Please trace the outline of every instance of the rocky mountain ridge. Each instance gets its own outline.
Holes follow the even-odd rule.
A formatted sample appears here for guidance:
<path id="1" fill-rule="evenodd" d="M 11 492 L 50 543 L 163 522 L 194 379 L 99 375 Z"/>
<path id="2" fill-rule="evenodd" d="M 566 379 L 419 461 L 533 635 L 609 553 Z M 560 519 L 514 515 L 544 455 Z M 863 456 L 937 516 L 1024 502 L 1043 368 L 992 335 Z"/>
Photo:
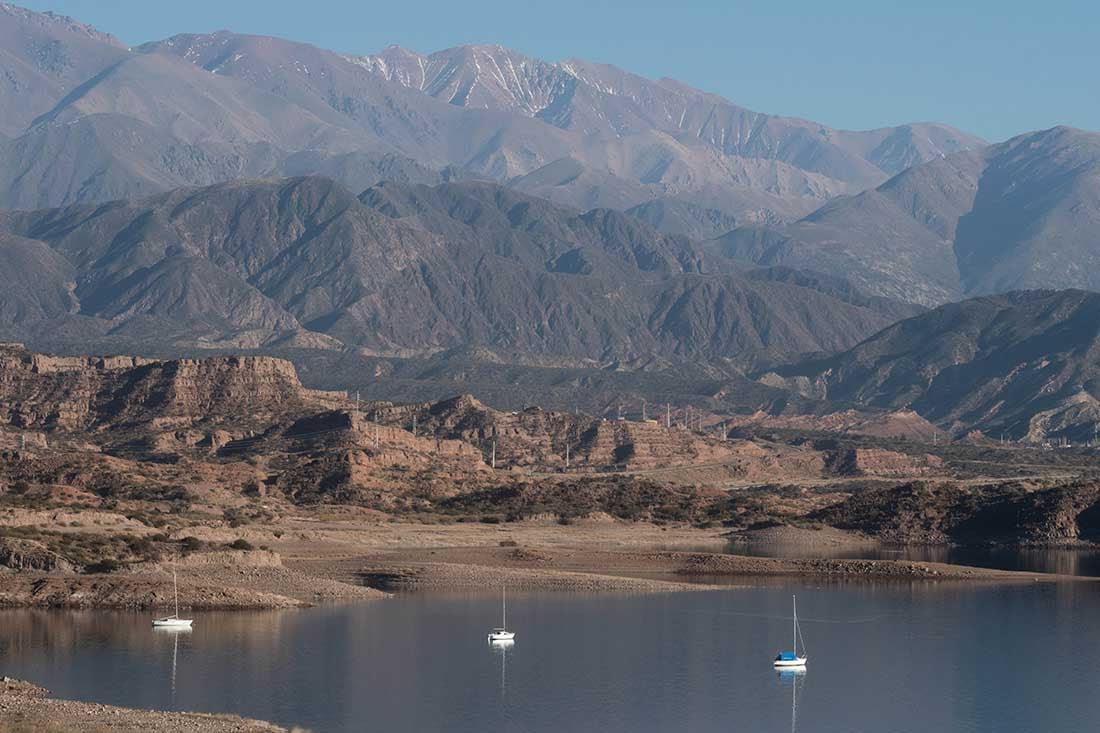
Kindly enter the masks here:
<path id="1" fill-rule="evenodd" d="M 1095 368 L 1100 347 L 1100 294 L 1076 290 L 1060 291 L 1022 291 L 950 304 L 891 326 L 852 349 L 834 356 L 778 370 L 767 383 L 801 390 L 804 394 L 886 409 L 910 409 L 959 436 L 977 429 L 996 441 L 1005 437 L 1035 443 L 1067 439 L 1079 443 L 1095 440 L 1100 417 L 1100 385 Z"/>
<path id="2" fill-rule="evenodd" d="M 830 202 L 793 225 L 741 227 L 713 241 L 715 249 L 742 261 L 760 265 L 788 265 L 844 276 L 866 291 L 933 306 L 964 297 L 1021 289 L 1100 288 L 1097 264 L 1100 252 L 1094 232 L 1100 219 L 1100 134 L 1061 127 L 1023 135 L 987 148 L 954 154 L 910 168 L 874 189 Z"/>
<path id="3" fill-rule="evenodd" d="M 848 347 L 917 308 L 866 297 L 837 281 L 779 270 L 742 273 L 727 259 L 710 255 L 690 239 L 662 234 L 634 217 L 610 210 L 575 211 L 489 183 L 472 182 L 431 187 L 387 182 L 357 196 L 326 178 L 237 181 L 100 206 L 0 213 L 0 237 L 7 238 L 13 283 L 0 298 L 1 333 L 24 340 L 49 329 L 56 341 L 78 346 L 102 339 L 175 348 L 360 348 L 376 354 L 422 355 L 453 348 L 488 348 L 591 365 L 654 355 L 677 361 L 705 356 L 749 364 Z"/>

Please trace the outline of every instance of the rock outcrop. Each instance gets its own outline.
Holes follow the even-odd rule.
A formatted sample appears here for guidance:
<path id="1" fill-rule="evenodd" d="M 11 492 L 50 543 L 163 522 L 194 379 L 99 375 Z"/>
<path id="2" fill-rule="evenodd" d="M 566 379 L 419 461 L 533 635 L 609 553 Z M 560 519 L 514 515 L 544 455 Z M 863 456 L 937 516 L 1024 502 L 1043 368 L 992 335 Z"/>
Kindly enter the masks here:
<path id="1" fill-rule="evenodd" d="M 58 357 L 34 353 L 17 344 L 0 344 L 0 422 L 23 430 L 80 431 L 140 423 L 185 424 L 247 415 L 259 418 L 342 403 L 344 394 L 309 390 L 302 386 L 290 361 L 253 355 L 160 361 L 131 357 Z"/>

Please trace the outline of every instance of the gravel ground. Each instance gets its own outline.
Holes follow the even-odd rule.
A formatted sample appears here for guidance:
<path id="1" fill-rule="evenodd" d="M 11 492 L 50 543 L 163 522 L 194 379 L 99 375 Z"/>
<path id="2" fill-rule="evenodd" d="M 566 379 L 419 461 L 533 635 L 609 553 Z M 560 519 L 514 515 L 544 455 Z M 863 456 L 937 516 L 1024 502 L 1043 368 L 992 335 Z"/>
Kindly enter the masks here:
<path id="1" fill-rule="evenodd" d="M 0 682 L 0 733 L 97 733 L 101 731 L 115 733 L 288 733 L 287 729 L 263 722 L 232 716 L 135 710 L 91 703 L 55 699 L 48 696 L 48 691 L 30 683 L 5 677 Z"/>
<path id="2" fill-rule="evenodd" d="M 252 564 L 245 553 L 237 557 L 224 552 L 203 563 L 182 563 L 178 568 L 180 607 L 188 609 L 263 609 L 297 607 L 340 600 L 358 600 L 384 597 L 386 593 L 356 584 L 350 584 L 284 567 L 278 555 L 271 553 L 262 565 Z M 72 573 L 14 572 L 0 573 L 0 607 L 99 608 L 166 609 L 173 603 L 171 565 L 150 566 L 142 571 L 84 575 Z"/>

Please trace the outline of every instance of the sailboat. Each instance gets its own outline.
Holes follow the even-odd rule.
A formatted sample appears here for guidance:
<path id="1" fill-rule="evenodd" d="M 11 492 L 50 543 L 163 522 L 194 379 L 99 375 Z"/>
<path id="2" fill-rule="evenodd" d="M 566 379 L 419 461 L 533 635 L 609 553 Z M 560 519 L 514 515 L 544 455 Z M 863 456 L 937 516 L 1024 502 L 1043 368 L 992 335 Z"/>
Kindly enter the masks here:
<path id="1" fill-rule="evenodd" d="M 502 587 L 502 622 L 501 626 L 491 630 L 488 636 L 489 642 L 507 642 L 515 639 L 515 633 L 507 630 L 506 617 L 506 590 Z"/>
<path id="2" fill-rule="evenodd" d="M 183 619 L 179 617 L 178 592 L 177 574 L 174 568 L 173 573 L 173 580 L 175 613 L 172 615 L 155 619 L 151 622 L 154 628 L 190 628 L 193 622 L 193 619 Z"/>
<path id="3" fill-rule="evenodd" d="M 800 630 L 797 618 L 797 606 L 796 597 L 792 595 L 793 613 L 793 632 L 792 651 L 782 651 L 776 657 L 773 663 L 774 667 L 779 668 L 801 668 L 806 666 L 807 662 L 807 658 L 804 641 L 802 643 L 802 655 L 798 654 L 798 643 L 801 638 Z"/>

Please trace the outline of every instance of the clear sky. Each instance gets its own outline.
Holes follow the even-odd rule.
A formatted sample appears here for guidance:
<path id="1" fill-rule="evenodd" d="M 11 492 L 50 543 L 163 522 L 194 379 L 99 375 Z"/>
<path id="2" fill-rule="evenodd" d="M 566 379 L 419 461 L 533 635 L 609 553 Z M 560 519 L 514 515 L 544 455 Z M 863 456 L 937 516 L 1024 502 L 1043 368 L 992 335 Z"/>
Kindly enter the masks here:
<path id="1" fill-rule="evenodd" d="M 600 0 L 294 0 L 15 0 L 21 6 L 64 13 L 108 31 L 132 45 L 178 33 L 229 29 L 237 32 L 276 35 L 344 52 L 369 53 L 394 43 L 425 52 L 465 43 L 498 43 L 547 60 L 574 57 L 616 65 L 648 77 L 670 76 L 761 112 L 805 117 L 837 128 L 862 129 L 925 120 L 945 122 L 995 141 L 1023 132 L 1063 124 L 1100 132 L 1100 3 L 1096 0 L 918 0 L 635 0 L 631 2 Z"/>

